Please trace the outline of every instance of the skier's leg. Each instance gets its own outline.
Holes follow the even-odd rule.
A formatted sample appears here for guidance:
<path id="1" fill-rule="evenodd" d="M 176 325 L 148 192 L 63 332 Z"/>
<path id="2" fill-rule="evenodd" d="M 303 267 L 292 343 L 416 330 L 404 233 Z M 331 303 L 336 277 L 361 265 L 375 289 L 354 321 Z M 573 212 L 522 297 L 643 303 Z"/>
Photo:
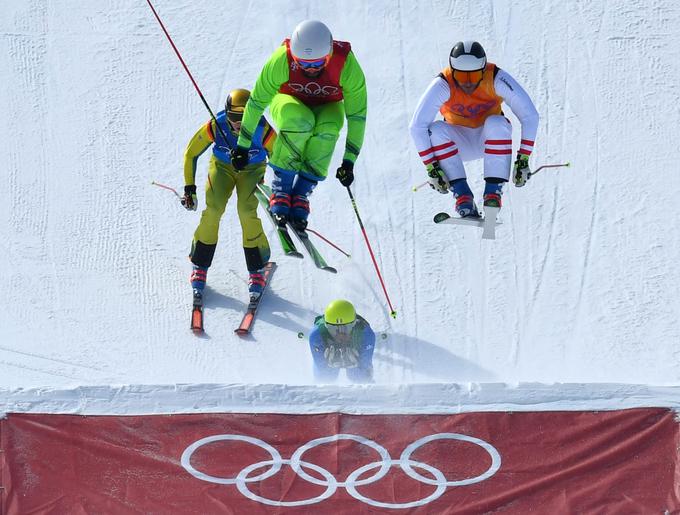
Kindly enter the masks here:
<path id="1" fill-rule="evenodd" d="M 265 172 L 264 162 L 260 168 L 243 173 L 239 173 L 236 177 L 237 209 L 242 231 L 242 240 L 247 267 L 249 274 L 249 290 L 251 298 L 259 296 L 264 288 L 264 280 L 263 269 L 270 256 L 270 246 L 257 213 L 258 202 L 254 193 Z"/>
<path id="2" fill-rule="evenodd" d="M 309 200 L 309 196 L 314 188 L 318 183 L 307 176 L 298 175 L 295 182 L 292 193 L 290 218 L 293 225 L 297 228 L 302 230 L 306 229 L 307 221 L 310 211 Z"/>
<path id="3" fill-rule="evenodd" d="M 193 288 L 202 290 L 205 284 L 207 269 L 211 266 L 217 243 L 220 220 L 225 210 L 227 202 L 233 190 L 235 183 L 235 175 L 230 165 L 219 162 L 212 156 L 210 160 L 208 178 L 205 190 L 206 206 L 202 213 L 199 224 L 195 231 L 190 256 L 194 269 L 191 280 Z"/>
<path id="4" fill-rule="evenodd" d="M 272 197 L 270 201 L 270 208 L 273 214 L 284 224 L 291 206 L 291 194 L 295 177 L 298 172 L 305 170 L 304 157 L 304 149 L 313 132 L 316 117 L 309 107 L 293 96 L 282 94 L 277 94 L 270 105 L 270 111 L 274 124 L 278 129 L 278 134 L 269 163 L 274 171 L 275 177 L 272 183 Z"/>
<path id="5" fill-rule="evenodd" d="M 307 168 L 302 170 L 318 181 L 325 179 L 327 175 L 330 163 L 340 131 L 343 127 L 345 114 L 343 102 L 333 102 L 317 106 L 312 108 L 315 115 L 315 124 L 312 137 L 308 141 L 304 153 Z"/>
<path id="6" fill-rule="evenodd" d="M 512 127 L 510 121 L 502 115 L 494 115 L 487 118 L 484 124 L 482 135 L 484 142 L 484 175 L 486 183 L 484 193 L 484 206 L 501 207 L 502 186 L 509 179 L 512 156 Z"/>
<path id="7" fill-rule="evenodd" d="M 450 182 L 460 179 L 466 179 L 466 172 L 459 151 L 458 143 L 459 137 L 456 127 L 443 121 L 439 120 L 434 122 L 429 126 L 430 138 L 435 157 Z"/>
<path id="8" fill-rule="evenodd" d="M 278 130 L 278 134 L 269 163 L 274 170 L 283 170 L 295 173 L 305 170 L 304 161 L 305 146 L 313 133 L 315 122 L 315 116 L 311 109 L 295 97 L 283 94 L 276 94 L 270 105 L 270 111 L 274 124 Z"/>
<path id="9" fill-rule="evenodd" d="M 436 158 L 450 183 L 452 192 L 456 200 L 455 208 L 457 213 L 462 217 L 473 216 L 479 216 L 474 200 L 474 196 L 468 184 L 459 145 L 464 139 L 457 127 L 443 121 L 436 121 L 429 126 L 431 143 Z"/>

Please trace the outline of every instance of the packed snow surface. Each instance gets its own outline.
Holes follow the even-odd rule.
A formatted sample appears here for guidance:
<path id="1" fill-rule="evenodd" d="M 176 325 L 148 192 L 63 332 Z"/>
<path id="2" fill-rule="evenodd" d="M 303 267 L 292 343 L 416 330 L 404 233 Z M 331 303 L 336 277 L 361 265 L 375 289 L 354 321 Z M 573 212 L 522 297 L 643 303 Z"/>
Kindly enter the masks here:
<path id="1" fill-rule="evenodd" d="M 0 204 L 0 387 L 4 390 L 141 384 L 312 384 L 311 360 L 306 339 L 315 316 L 334 298 L 349 298 L 379 334 L 374 363 L 377 386 L 416 383 L 621 383 L 665 386 L 680 383 L 679 219 L 677 215 L 677 129 L 680 125 L 680 5 L 670 0 L 587 2 L 544 1 L 472 2 L 451 0 L 283 2 L 155 0 L 155 6 L 213 110 L 220 110 L 230 88 L 252 87 L 264 62 L 299 21 L 312 17 L 327 22 L 336 39 L 350 41 L 368 81 L 369 113 L 365 143 L 356 166 L 355 197 L 398 317 L 392 320 L 348 196 L 334 176 L 345 140 L 342 136 L 328 178 L 313 194 L 310 226 L 351 253 L 351 260 L 315 239 L 337 276 L 315 269 L 310 259 L 286 259 L 268 222 L 264 220 L 278 269 L 259 311 L 252 338 L 241 339 L 233 334 L 246 304 L 246 273 L 234 197 L 223 216 L 217 253 L 208 277 L 204 338 L 189 332 L 190 292 L 188 250 L 205 201 L 201 193 L 198 213 L 185 211 L 171 192 L 150 185 L 154 180 L 182 190 L 183 147 L 209 116 L 146 3 L 139 0 L 84 1 L 0 0 L 0 142 L 0 175 L 5 197 Z M 453 208 L 452 196 L 412 187 L 426 180 L 424 170 L 408 134 L 408 123 L 421 92 L 446 64 L 451 45 L 467 38 L 482 42 L 491 61 L 512 74 L 535 100 L 541 119 L 531 166 L 570 161 L 570 168 L 543 171 L 521 189 L 507 186 L 496 241 L 483 241 L 477 228 L 433 225 L 433 214 Z M 471 186 L 481 195 L 481 162 L 467 165 Z M 206 180 L 208 152 L 199 160 L 199 192 Z M 519 124 L 507 108 L 515 133 L 515 149 L 519 144 Z"/>

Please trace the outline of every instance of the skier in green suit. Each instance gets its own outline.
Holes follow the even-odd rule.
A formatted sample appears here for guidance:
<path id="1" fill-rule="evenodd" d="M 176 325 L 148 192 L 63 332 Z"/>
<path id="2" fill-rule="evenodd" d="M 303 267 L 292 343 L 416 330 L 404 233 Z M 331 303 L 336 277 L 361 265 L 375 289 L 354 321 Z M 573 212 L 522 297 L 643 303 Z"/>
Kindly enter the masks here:
<path id="1" fill-rule="evenodd" d="M 231 162 L 237 169 L 245 167 L 249 161 L 249 152 L 258 123 L 267 105 L 278 134 L 269 163 L 274 172 L 270 209 L 279 224 L 289 221 L 296 229 L 305 230 L 310 210 L 308 197 L 318 182 L 326 178 L 334 149 L 346 117 L 348 125 L 344 156 L 336 176 L 344 186 L 349 186 L 354 180 L 353 169 L 364 139 L 367 108 L 367 98 L 364 74 L 348 42 L 334 41 L 328 27 L 320 21 L 307 20 L 299 24 L 291 36 L 269 58 L 259 76 L 246 107 L 237 146 L 231 153 Z"/>

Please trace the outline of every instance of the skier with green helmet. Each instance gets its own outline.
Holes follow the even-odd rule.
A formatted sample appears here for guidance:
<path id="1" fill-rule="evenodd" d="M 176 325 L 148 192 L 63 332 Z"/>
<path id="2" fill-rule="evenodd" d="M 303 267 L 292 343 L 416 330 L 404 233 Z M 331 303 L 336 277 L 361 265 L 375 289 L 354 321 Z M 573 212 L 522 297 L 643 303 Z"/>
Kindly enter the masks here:
<path id="1" fill-rule="evenodd" d="M 291 36 L 270 57 L 261 71 L 246 107 L 236 148 L 232 150 L 231 161 L 237 169 L 245 167 L 249 162 L 249 153 L 258 121 L 268 105 L 273 122 L 279 134 L 268 164 L 274 171 L 270 209 L 277 222 L 283 225 L 288 221 L 298 230 L 306 229 L 309 212 L 309 196 L 317 183 L 324 180 L 345 118 L 348 125 L 345 149 L 341 166 L 337 170 L 336 176 L 344 187 L 351 185 L 354 179 L 354 164 L 360 152 L 364 138 L 367 108 L 367 98 L 364 74 L 348 42 L 334 40 L 328 27 L 320 21 L 308 20 L 298 24 Z"/>
<path id="2" fill-rule="evenodd" d="M 357 314 L 353 305 L 348 301 L 339 299 L 331 302 L 326 308 L 323 315 L 319 315 L 315 320 L 315 326 L 309 337 L 309 342 L 314 362 L 314 374 L 317 381 L 326 382 L 337 379 L 340 368 L 345 368 L 349 379 L 354 382 L 371 382 L 373 374 L 372 360 L 375 344 L 375 334 L 366 320 Z"/>

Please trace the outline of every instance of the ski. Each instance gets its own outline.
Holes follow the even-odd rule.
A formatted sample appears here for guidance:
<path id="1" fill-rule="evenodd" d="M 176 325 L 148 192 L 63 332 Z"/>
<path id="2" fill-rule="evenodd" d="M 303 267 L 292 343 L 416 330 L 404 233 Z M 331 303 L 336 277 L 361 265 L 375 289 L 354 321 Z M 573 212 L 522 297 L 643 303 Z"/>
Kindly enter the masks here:
<path id="1" fill-rule="evenodd" d="M 271 277 L 277 266 L 275 262 L 268 262 L 265 266 L 263 274 L 264 275 L 265 285 L 262 292 L 259 297 L 250 301 L 244 314 L 240 326 L 233 331 L 240 336 L 245 336 L 250 334 L 254 321 L 258 307 L 263 296 L 270 281 Z"/>
<path id="2" fill-rule="evenodd" d="M 199 334 L 203 333 L 204 329 L 203 322 L 203 301 L 202 294 L 198 291 L 194 290 L 192 311 L 191 318 L 191 324 L 190 328 L 195 334 Z"/>
<path id="3" fill-rule="evenodd" d="M 473 226 L 483 228 L 482 239 L 495 239 L 495 227 L 503 223 L 497 220 L 497 216 L 500 209 L 492 207 L 485 207 L 484 217 L 469 217 L 463 218 L 456 216 L 452 216 L 449 214 L 444 212 L 438 213 L 434 216 L 434 222 L 437 224 L 449 224 Z"/>
<path id="4" fill-rule="evenodd" d="M 300 241 L 307 251 L 312 259 L 316 267 L 322 270 L 332 273 L 337 273 L 337 270 L 333 267 L 328 265 L 313 243 L 311 241 L 307 232 L 303 230 L 298 230 L 289 224 L 289 226 L 299 241 Z"/>
<path id="5" fill-rule="evenodd" d="M 337 273 L 337 270 L 333 267 L 328 265 L 316 247 L 310 239 L 308 233 L 304 230 L 298 230 L 291 224 L 287 222 L 287 226 L 290 230 L 286 231 L 288 235 L 292 231 L 298 240 L 305 248 L 317 268 L 332 273 Z M 271 195 L 271 189 L 266 185 L 262 184 L 258 186 L 262 194 L 265 198 L 269 198 Z"/>
<path id="6" fill-rule="evenodd" d="M 499 207 L 489 207 L 484 207 L 484 219 L 482 239 L 495 239 L 495 229 L 497 224 L 496 220 L 500 209 Z"/>
<path id="7" fill-rule="evenodd" d="M 276 229 L 283 250 L 285 255 L 298 258 L 303 258 L 303 256 L 297 249 L 286 226 L 282 226 L 278 224 L 272 215 L 269 209 L 269 196 L 265 190 L 266 186 L 259 184 L 254 193 L 272 223 Z"/>

